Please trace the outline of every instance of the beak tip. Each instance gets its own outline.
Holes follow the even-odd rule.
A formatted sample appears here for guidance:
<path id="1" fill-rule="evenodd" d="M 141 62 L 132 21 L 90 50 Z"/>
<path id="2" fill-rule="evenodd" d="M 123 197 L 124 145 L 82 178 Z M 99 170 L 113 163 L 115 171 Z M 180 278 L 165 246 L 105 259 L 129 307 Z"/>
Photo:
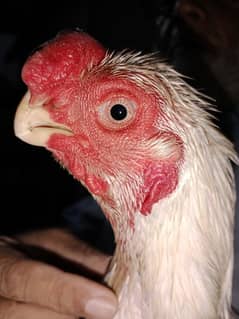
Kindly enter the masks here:
<path id="1" fill-rule="evenodd" d="M 44 144 L 42 140 L 38 140 L 34 135 L 31 129 L 31 122 L 33 113 L 34 113 L 32 109 L 29 105 L 30 101 L 30 93 L 28 90 L 25 95 L 24 95 L 17 108 L 14 118 L 13 128 L 15 136 L 26 143 L 38 146 L 44 146 Z"/>
<path id="2" fill-rule="evenodd" d="M 37 146 L 41 146 L 47 148 L 48 141 L 52 134 L 59 133 L 67 136 L 72 135 L 72 131 L 67 127 L 61 124 L 52 121 L 49 113 L 46 109 L 42 107 L 42 104 L 39 100 L 35 103 L 30 103 L 31 96 L 29 90 L 23 97 L 18 106 L 15 114 L 14 121 L 14 133 L 16 137 L 25 142 L 32 145 Z"/>

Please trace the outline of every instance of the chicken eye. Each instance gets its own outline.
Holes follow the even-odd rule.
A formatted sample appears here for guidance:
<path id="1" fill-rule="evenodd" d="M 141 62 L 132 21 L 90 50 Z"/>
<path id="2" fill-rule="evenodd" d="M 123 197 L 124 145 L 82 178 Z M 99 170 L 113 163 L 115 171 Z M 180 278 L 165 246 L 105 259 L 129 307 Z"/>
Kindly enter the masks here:
<path id="1" fill-rule="evenodd" d="M 118 97 L 120 98 L 108 100 L 97 108 L 97 112 L 99 124 L 103 125 L 106 128 L 113 130 L 119 130 L 126 127 L 131 124 L 134 120 L 136 115 L 137 107 L 136 103 L 123 97 L 122 98 Z"/>
<path id="2" fill-rule="evenodd" d="M 127 116 L 127 109 L 124 105 L 120 104 L 115 104 L 115 106 L 114 104 L 110 110 L 110 113 L 113 119 L 117 121 L 119 121 L 124 120 Z"/>

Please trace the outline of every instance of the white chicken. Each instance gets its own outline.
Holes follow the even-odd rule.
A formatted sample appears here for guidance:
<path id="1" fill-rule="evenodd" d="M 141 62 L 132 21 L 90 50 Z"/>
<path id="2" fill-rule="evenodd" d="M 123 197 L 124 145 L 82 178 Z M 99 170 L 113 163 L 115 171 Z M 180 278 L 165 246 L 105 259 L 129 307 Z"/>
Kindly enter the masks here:
<path id="1" fill-rule="evenodd" d="M 109 53 L 95 40 L 83 32 L 72 32 L 59 35 L 29 58 L 23 68 L 22 77 L 28 89 L 15 115 L 15 135 L 29 143 L 46 147 L 63 166 L 88 189 L 99 203 L 113 227 L 117 246 L 109 271 L 105 279 L 118 295 L 119 307 L 114 319 L 232 319 L 231 301 L 233 260 L 233 241 L 235 190 L 232 161 L 238 162 L 232 145 L 215 126 L 209 113 L 211 106 L 199 93 L 185 83 L 180 75 L 155 55 L 145 55 L 129 52 Z"/>

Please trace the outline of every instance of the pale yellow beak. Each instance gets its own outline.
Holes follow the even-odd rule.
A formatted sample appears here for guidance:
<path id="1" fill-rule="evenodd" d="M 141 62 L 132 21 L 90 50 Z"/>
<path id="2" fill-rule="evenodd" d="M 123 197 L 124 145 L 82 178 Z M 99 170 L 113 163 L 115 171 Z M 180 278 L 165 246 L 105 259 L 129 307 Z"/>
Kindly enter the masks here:
<path id="1" fill-rule="evenodd" d="M 16 136 L 23 141 L 32 145 L 41 146 L 45 147 L 50 136 L 54 133 L 60 133 L 66 135 L 73 135 L 71 129 L 65 126 L 60 123 L 54 122 L 50 117 L 49 112 L 45 110 L 41 103 L 32 105 L 29 105 L 30 97 L 29 90 L 24 96 L 21 101 L 18 107 L 15 115 L 14 124 L 14 131 Z"/>

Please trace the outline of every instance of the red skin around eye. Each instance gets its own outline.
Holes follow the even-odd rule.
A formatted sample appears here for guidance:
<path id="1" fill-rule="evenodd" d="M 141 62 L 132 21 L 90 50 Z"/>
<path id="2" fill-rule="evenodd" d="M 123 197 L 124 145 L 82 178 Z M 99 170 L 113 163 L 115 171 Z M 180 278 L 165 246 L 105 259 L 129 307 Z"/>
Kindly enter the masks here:
<path id="1" fill-rule="evenodd" d="M 48 142 L 48 147 L 72 173 L 76 178 L 83 181 L 92 193 L 107 200 L 109 186 L 103 178 L 90 173 L 85 167 L 99 165 L 98 169 L 102 170 L 102 176 L 115 169 L 106 166 L 113 165 L 118 162 L 125 163 L 122 174 L 135 174 L 136 178 L 140 171 L 143 183 L 135 199 L 136 205 L 143 215 L 149 215 L 152 209 L 152 205 L 170 194 L 176 187 L 178 182 L 179 158 L 161 159 L 154 159 L 150 156 L 142 154 L 142 159 L 134 166 L 134 161 L 128 161 L 129 154 L 134 157 L 135 148 L 142 140 L 146 141 L 158 134 L 155 122 L 162 120 L 163 116 L 160 105 L 164 102 L 156 93 L 144 89 L 125 77 L 116 77 L 109 74 L 96 74 L 92 77 L 81 77 L 82 71 L 86 72 L 89 65 L 97 65 L 104 57 L 106 51 L 99 43 L 84 33 L 74 33 L 62 35 L 57 39 L 49 42 L 47 46 L 29 58 L 22 71 L 23 80 L 28 86 L 34 100 L 34 96 L 46 96 L 51 103 L 45 106 L 53 121 L 69 126 L 75 134 L 74 138 L 64 138 L 57 135 L 52 135 Z M 128 126 L 117 129 L 113 127 L 104 127 L 97 117 L 97 107 L 109 99 L 117 101 L 117 97 L 131 101 L 137 106 L 137 111 L 133 120 Z M 86 136 L 85 141 L 77 142 L 77 136 Z M 182 153 L 179 146 L 178 151 L 182 159 Z M 59 106 L 54 109 L 54 103 Z M 79 120 L 74 119 L 79 115 Z M 80 157 L 81 161 L 75 159 Z M 130 150 L 130 145 L 134 151 Z"/>
<path id="2" fill-rule="evenodd" d="M 88 112 L 82 123 L 78 121 L 72 124 L 73 130 L 77 132 L 75 136 L 70 139 L 69 137 L 64 139 L 62 145 L 59 144 L 59 136 L 52 136 L 48 144 L 49 148 L 54 149 L 58 148 L 68 153 L 67 160 L 63 158 L 63 163 L 68 162 L 67 167 L 77 179 L 82 180 L 87 186 L 92 193 L 108 201 L 107 192 L 110 187 L 103 178 L 94 176 L 84 171 L 84 174 L 80 173 L 82 170 L 75 165 L 82 166 L 87 159 L 87 165 L 100 168 L 104 175 L 107 175 L 109 171 L 113 172 L 119 162 L 121 163 L 122 174 L 130 174 L 136 178 L 143 179 L 143 184 L 135 199 L 138 210 L 144 215 L 150 214 L 153 204 L 167 196 L 176 188 L 178 182 L 179 164 L 182 158 L 182 143 L 180 139 L 172 133 L 161 134 L 154 121 L 159 118 L 163 119 L 163 115 L 160 108 L 160 100 L 152 94 L 145 95 L 142 90 L 130 82 L 121 82 L 116 80 L 113 85 L 108 83 L 102 86 L 98 83 L 90 85 L 88 84 L 91 89 L 91 94 L 86 94 L 87 98 L 83 97 L 79 100 L 84 101 L 79 121 L 81 122 L 84 112 Z M 137 113 L 133 121 L 129 126 L 119 130 L 105 128 L 99 121 L 95 109 L 106 100 L 111 99 L 117 95 L 132 100 L 138 106 Z M 157 154 L 148 154 L 141 149 L 140 152 L 141 159 L 134 162 L 135 153 L 143 140 L 148 141 L 156 135 L 159 139 L 164 138 L 173 139 L 175 146 L 175 158 L 172 157 L 163 159 L 157 158 Z M 72 119 L 64 115 L 63 111 L 59 110 L 55 113 L 51 113 L 54 120 L 58 122 L 71 123 Z M 76 164 L 75 157 L 82 158 L 83 163 Z M 89 89 L 85 83 L 83 92 L 88 92 Z M 97 86 L 96 94 L 93 86 Z M 142 175 L 137 177 L 137 173 Z M 78 148 L 74 147 L 79 144 Z"/>

